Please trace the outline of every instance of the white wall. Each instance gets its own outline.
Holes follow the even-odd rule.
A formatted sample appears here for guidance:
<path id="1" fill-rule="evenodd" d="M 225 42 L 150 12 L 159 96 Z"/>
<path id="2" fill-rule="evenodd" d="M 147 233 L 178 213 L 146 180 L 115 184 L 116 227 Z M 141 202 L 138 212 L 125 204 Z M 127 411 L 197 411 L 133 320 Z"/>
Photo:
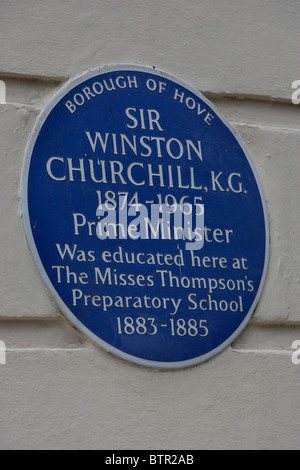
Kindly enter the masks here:
<path id="1" fill-rule="evenodd" d="M 300 338 L 299 240 L 300 222 L 299 158 L 300 128 L 299 108 L 291 103 L 292 81 L 299 79 L 300 7 L 298 0 L 227 0 L 87 0 L 83 3 L 78 0 L 0 0 L 0 79 L 6 83 L 6 104 L 0 104 L 0 243 L 1 253 L 0 276 L 0 338 L 7 346 L 6 364 L 0 364 L 1 389 L 0 432 L 0 447 L 4 449 L 80 448 L 119 449 L 300 449 L 299 408 L 300 365 L 292 364 L 292 342 Z M 241 336 L 222 353 L 202 365 L 177 371 L 161 371 L 134 365 L 111 356 L 74 329 L 59 311 L 43 282 L 26 244 L 20 210 L 20 184 L 26 144 L 38 115 L 55 92 L 70 78 L 91 68 L 113 63 L 148 65 L 173 75 L 203 92 L 235 127 L 251 155 L 264 189 L 270 221 L 271 242 L 269 270 L 262 297 L 251 321 Z"/>

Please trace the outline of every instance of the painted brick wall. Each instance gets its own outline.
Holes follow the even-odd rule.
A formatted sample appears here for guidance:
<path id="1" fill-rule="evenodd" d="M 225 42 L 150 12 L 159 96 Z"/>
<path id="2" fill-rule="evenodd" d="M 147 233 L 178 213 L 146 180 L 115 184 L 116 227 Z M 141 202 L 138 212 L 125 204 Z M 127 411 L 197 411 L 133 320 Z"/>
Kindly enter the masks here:
<path id="1" fill-rule="evenodd" d="M 300 222 L 299 187 L 300 107 L 291 103 L 292 82 L 299 79 L 300 6 L 298 1 L 195 0 L 87 0 L 83 3 L 76 0 L 2 0 L 0 7 L 0 79 L 6 84 L 6 103 L 0 87 L 0 281 L 0 339 L 7 345 L 6 364 L 0 364 L 1 389 L 0 448 L 5 449 L 90 449 L 300 449 L 299 402 L 300 366 L 292 363 L 292 343 L 300 338 L 299 240 Z M 252 320 L 240 337 L 222 353 L 202 365 L 177 371 L 159 371 L 133 365 L 111 356 L 75 330 L 62 315 L 43 282 L 25 242 L 20 201 L 20 185 L 26 145 L 38 115 L 58 89 L 69 79 L 93 67 L 115 63 L 153 66 L 184 81 L 205 94 L 235 128 L 249 151 L 262 183 L 269 213 L 271 238 L 269 270 L 261 299 Z"/>

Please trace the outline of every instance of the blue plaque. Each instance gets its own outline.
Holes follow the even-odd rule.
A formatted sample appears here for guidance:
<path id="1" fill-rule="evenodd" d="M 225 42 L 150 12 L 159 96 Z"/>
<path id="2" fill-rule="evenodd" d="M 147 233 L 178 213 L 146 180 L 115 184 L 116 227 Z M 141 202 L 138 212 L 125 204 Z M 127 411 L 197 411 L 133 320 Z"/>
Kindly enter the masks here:
<path id="1" fill-rule="evenodd" d="M 120 66 L 93 70 L 68 83 L 42 112 L 29 141 L 23 178 L 22 198 L 24 225 L 29 245 L 42 276 L 64 313 L 76 327 L 99 345 L 119 357 L 142 365 L 166 368 L 177 368 L 197 364 L 214 356 L 231 343 L 244 328 L 255 310 L 265 279 L 268 260 L 268 221 L 262 188 L 250 157 L 236 133 L 209 101 L 201 94 L 180 81 L 153 69 L 133 66 Z"/>

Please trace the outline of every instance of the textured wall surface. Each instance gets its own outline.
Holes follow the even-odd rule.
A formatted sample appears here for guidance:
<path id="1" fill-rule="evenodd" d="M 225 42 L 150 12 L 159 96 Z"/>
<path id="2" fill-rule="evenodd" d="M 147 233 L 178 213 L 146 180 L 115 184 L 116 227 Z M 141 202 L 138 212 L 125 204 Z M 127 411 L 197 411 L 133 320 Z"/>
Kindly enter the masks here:
<path id="1" fill-rule="evenodd" d="M 300 6 L 297 0 L 227 0 L 160 0 L 87 0 L 83 3 L 76 0 L 0 0 L 0 79 L 6 84 L 6 103 L 0 103 L 0 299 L 0 338 L 7 346 L 6 364 L 0 364 L 1 389 L 0 449 L 77 449 L 300 449 L 299 414 L 300 365 L 292 364 L 292 343 L 300 338 L 299 240 L 300 222 L 299 190 L 300 107 L 291 103 L 292 82 L 300 78 Z M 20 186 L 26 146 L 36 119 L 43 108 L 67 80 L 91 68 L 114 63 L 153 66 L 178 78 L 204 93 L 235 128 L 249 151 L 263 186 L 269 216 L 271 240 L 269 269 L 262 296 L 251 322 L 230 347 L 204 364 L 178 371 L 164 371 L 133 365 L 110 355 L 96 346 L 72 327 L 59 310 L 43 282 L 27 246 L 22 223 Z"/>

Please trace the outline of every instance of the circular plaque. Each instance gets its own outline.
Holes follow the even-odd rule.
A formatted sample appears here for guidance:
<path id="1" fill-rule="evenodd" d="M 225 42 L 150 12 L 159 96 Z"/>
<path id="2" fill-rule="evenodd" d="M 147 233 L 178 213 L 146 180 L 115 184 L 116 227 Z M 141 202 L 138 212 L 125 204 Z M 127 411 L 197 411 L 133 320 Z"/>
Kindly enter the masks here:
<path id="1" fill-rule="evenodd" d="M 24 225 L 29 245 L 42 276 L 64 313 L 76 327 L 98 344 L 119 357 L 143 365 L 166 368 L 175 368 L 197 364 L 214 356 L 230 344 L 245 327 L 256 307 L 265 279 L 268 260 L 268 219 L 262 189 L 252 161 L 237 134 L 209 101 L 201 94 L 180 81 L 156 70 L 134 66 L 117 66 L 93 70 L 66 84 L 41 114 L 29 141 L 24 172 L 22 197 Z"/>

